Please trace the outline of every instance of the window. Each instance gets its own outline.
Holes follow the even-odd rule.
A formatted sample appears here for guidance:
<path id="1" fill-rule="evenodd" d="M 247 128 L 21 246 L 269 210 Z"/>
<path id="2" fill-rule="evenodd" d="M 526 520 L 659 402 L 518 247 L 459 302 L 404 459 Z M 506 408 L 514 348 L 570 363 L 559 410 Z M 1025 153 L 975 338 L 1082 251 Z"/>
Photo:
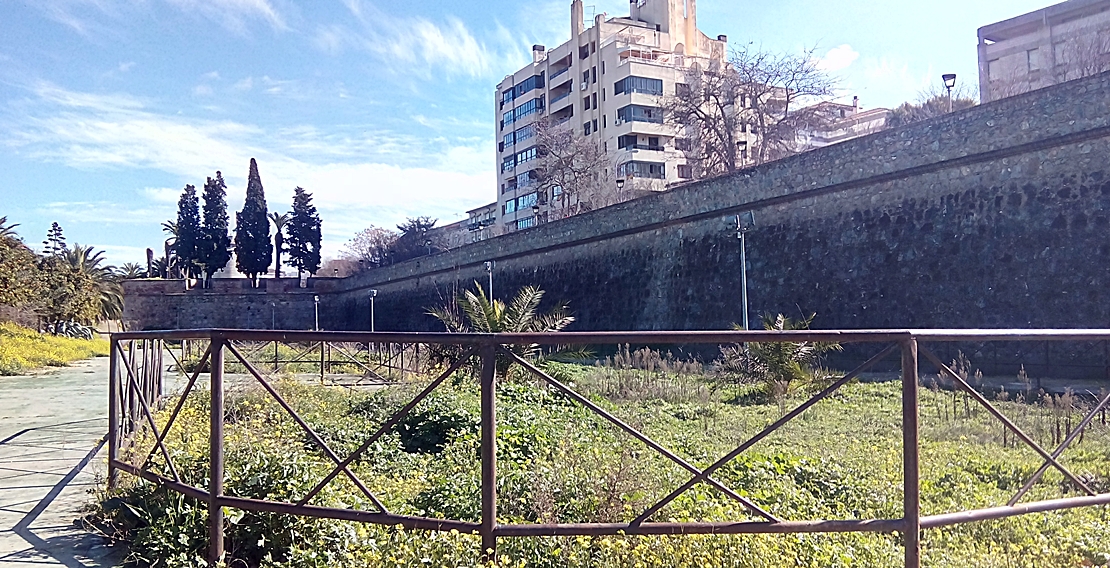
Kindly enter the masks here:
<path id="1" fill-rule="evenodd" d="M 508 214 L 509 213 L 514 213 L 516 210 L 516 199 L 511 199 L 505 203 L 503 207 L 504 213 Z"/>
<path id="2" fill-rule="evenodd" d="M 590 106 L 591 102 L 589 96 L 587 96 L 583 98 L 583 108 L 584 110 L 588 110 L 592 107 Z"/>
<path id="3" fill-rule="evenodd" d="M 662 109 L 655 107 L 651 107 L 639 105 L 628 105 L 617 110 L 617 118 L 627 122 L 634 121 L 656 123 L 663 124 L 663 114 Z"/>
<path id="4" fill-rule="evenodd" d="M 591 123 L 588 121 L 584 123 L 583 128 L 584 136 L 587 136 L 591 134 Z"/>
<path id="5" fill-rule="evenodd" d="M 675 86 L 676 95 L 686 95 L 690 93 L 690 88 L 688 84 L 684 83 L 676 83 Z"/>
<path id="6" fill-rule="evenodd" d="M 502 93 L 502 104 L 512 101 L 514 98 L 514 89 L 510 88 Z"/>
<path id="7" fill-rule="evenodd" d="M 513 96 L 509 100 L 521 97 L 525 94 L 535 89 L 543 88 L 545 86 L 544 75 L 540 74 L 528 78 L 515 86 L 513 90 Z"/>
<path id="8" fill-rule="evenodd" d="M 677 165 L 677 172 L 679 179 L 692 179 L 692 170 L 691 166 L 687 165 Z"/>
<path id="9" fill-rule="evenodd" d="M 538 204 L 538 192 L 533 192 L 517 198 L 517 210 L 524 210 L 532 207 Z"/>
<path id="10" fill-rule="evenodd" d="M 583 72 L 583 76 L 582 81 L 584 83 L 588 83 L 590 75 L 589 70 L 587 70 Z"/>
<path id="11" fill-rule="evenodd" d="M 595 133 L 599 130 L 598 127 L 598 122 L 596 118 L 592 120 L 592 128 Z"/>
<path id="12" fill-rule="evenodd" d="M 676 138 L 674 141 L 675 149 L 681 151 L 690 151 L 692 147 L 690 139 L 686 138 Z"/>
<path id="13" fill-rule="evenodd" d="M 592 101 L 592 107 L 594 108 L 598 108 L 598 103 L 597 94 L 596 92 L 591 95 Z"/>
<path id="14" fill-rule="evenodd" d="M 544 98 L 540 96 L 518 106 L 513 110 L 514 120 L 518 120 L 532 114 L 542 112 L 544 109 Z M 507 121 L 506 124 L 507 124 L 513 121 Z"/>
<path id="15" fill-rule="evenodd" d="M 503 136 L 503 143 L 502 151 L 504 147 L 512 146 L 515 142 L 515 133 L 511 132 Z"/>
<path id="16" fill-rule="evenodd" d="M 536 221 L 535 217 L 528 217 L 526 218 L 517 220 L 516 225 L 516 229 L 519 230 L 530 228 L 536 225 Z"/>
<path id="17" fill-rule="evenodd" d="M 602 126 L 603 128 L 607 127 L 607 123 L 606 125 L 607 119 L 607 115 L 602 115 Z"/>
<path id="18" fill-rule="evenodd" d="M 589 50 L 589 46 L 581 46 L 580 49 L 580 59 L 585 59 L 589 56 L 590 52 Z"/>
<path id="19" fill-rule="evenodd" d="M 514 123 L 514 111 L 509 111 L 505 113 L 504 112 L 502 122 L 502 126 Z"/>
<path id="20" fill-rule="evenodd" d="M 535 136 L 536 132 L 536 128 L 534 124 L 530 124 L 516 130 L 514 134 L 514 143 L 520 143 Z"/>
<path id="21" fill-rule="evenodd" d="M 518 165 L 532 160 L 538 158 L 538 147 L 534 146 L 516 154 L 515 158 Z"/>
<path id="22" fill-rule="evenodd" d="M 602 101 L 605 101 L 606 99 L 606 90 L 603 88 L 601 92 L 602 94 Z"/>
<path id="23" fill-rule="evenodd" d="M 504 158 L 502 166 L 502 172 L 508 171 L 514 168 L 516 164 L 515 160 L 515 156 L 512 155 Z"/>
<path id="24" fill-rule="evenodd" d="M 596 42 L 591 42 L 590 45 L 590 53 L 595 53 L 596 51 Z"/>
<path id="25" fill-rule="evenodd" d="M 604 74 L 605 74 L 606 70 L 605 67 L 605 63 L 603 60 L 601 63 L 601 73 Z"/>
<path id="26" fill-rule="evenodd" d="M 614 95 L 626 93 L 639 93 L 653 95 L 663 95 L 663 83 L 661 79 L 655 79 L 630 76 L 614 83 Z"/>
<path id="27" fill-rule="evenodd" d="M 1027 66 L 1029 72 L 1037 71 L 1041 69 L 1039 49 L 1035 48 L 1026 51 L 1027 58 Z"/>
<path id="28" fill-rule="evenodd" d="M 597 70 L 596 66 L 591 68 L 591 83 L 596 83 L 597 79 Z"/>
<path id="29" fill-rule="evenodd" d="M 617 177 L 639 177 L 657 179 L 665 179 L 665 164 L 654 162 L 631 161 L 620 165 L 617 170 Z"/>
<path id="30" fill-rule="evenodd" d="M 1001 79 L 1001 68 L 999 59 L 988 60 L 988 79 Z"/>

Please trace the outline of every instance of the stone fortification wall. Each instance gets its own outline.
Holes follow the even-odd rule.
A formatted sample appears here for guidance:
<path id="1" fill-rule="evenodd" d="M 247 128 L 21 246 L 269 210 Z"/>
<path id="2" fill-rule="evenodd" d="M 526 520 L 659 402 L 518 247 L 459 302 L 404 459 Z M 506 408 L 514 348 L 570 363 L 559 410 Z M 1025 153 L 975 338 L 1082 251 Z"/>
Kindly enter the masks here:
<path id="1" fill-rule="evenodd" d="M 377 289 L 376 320 L 378 330 L 435 330 L 438 326 L 424 312 L 476 280 L 486 285 L 484 261 L 495 261 L 494 288 L 500 298 L 529 283 L 545 288 L 550 299 L 569 300 L 580 330 L 720 329 L 741 320 L 739 248 L 731 217 L 746 210 L 754 210 L 757 227 L 747 235 L 751 313 L 819 313 L 815 324 L 823 328 L 981 327 L 1110 327 L 1110 298 L 1104 285 L 1110 278 L 1110 145 L 1110 75 L 1104 74 L 972 108 L 929 121 L 847 142 L 728 176 L 694 183 L 659 194 L 394 266 L 377 269 L 335 283 L 334 292 L 320 289 L 322 328 L 368 329 L 370 289 Z M 141 292 L 145 299 L 135 321 L 173 324 L 173 316 L 155 316 L 158 301 L 173 308 L 182 327 L 254 327 L 263 316 L 255 312 L 272 301 L 247 292 L 158 294 L 144 282 L 129 289 L 128 314 L 134 314 L 132 295 Z M 296 320 L 288 327 L 311 328 L 311 321 Z M 298 291 L 280 295 L 295 303 Z"/>

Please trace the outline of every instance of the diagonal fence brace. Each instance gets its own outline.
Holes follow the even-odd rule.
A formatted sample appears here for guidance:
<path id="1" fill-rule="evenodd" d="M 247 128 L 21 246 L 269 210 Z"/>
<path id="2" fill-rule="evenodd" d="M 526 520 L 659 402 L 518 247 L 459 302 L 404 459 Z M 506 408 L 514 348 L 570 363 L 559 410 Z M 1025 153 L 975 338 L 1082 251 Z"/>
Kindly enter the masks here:
<path id="1" fill-rule="evenodd" d="M 329 458 L 337 464 L 341 464 L 341 460 L 319 436 L 292 408 L 269 383 L 261 375 L 253 365 L 246 360 L 230 341 L 226 346 L 239 361 L 243 363 L 248 370 L 260 383 L 263 387 L 278 403 L 301 427 L 313 440 Z M 343 472 L 373 503 L 382 513 L 389 513 L 380 501 L 365 485 L 358 477 L 345 466 L 341 466 Z"/>
<path id="2" fill-rule="evenodd" d="M 1085 429 L 1099 412 L 1106 408 L 1110 400 L 1110 394 L 1107 394 L 1099 403 L 1095 408 L 1090 411 L 1072 432 L 1052 453 L 1052 458 L 1058 458 Z M 1040 479 L 1051 465 L 1047 460 L 1030 479 L 1006 505 L 1013 507 Z"/>
<path id="3" fill-rule="evenodd" d="M 175 481 L 180 481 L 180 477 L 169 453 L 163 442 L 163 435 L 156 426 L 151 410 L 144 394 L 138 385 L 132 367 L 133 358 L 129 359 L 125 352 L 121 352 L 120 355 L 128 376 L 128 384 L 131 391 L 136 397 L 151 429 L 156 438 L 156 448 L 159 448 L 166 460 Z M 144 462 L 144 467 L 149 460 L 149 456 Z"/>
<path id="4" fill-rule="evenodd" d="M 701 475 L 702 471 L 631 426 L 611 414 L 509 350 L 499 346 L 499 350 L 521 365 L 570 398 L 602 417 L 630 435 L 634 437 L 694 475 Z M 761 508 L 753 502 L 712 478 L 706 476 L 706 482 L 740 503 L 753 512 L 772 523 L 782 522 L 781 520 Z"/>
<path id="5" fill-rule="evenodd" d="M 421 392 L 380 426 L 378 430 L 345 459 L 322 480 L 304 497 L 295 505 L 304 506 L 343 470 L 356 460 L 366 451 L 383 435 L 394 426 L 417 405 L 421 402 L 445 380 L 465 364 L 467 360 L 477 352 L 477 347 L 472 347 L 461 355 L 449 368 L 433 381 Z"/>
<path id="6" fill-rule="evenodd" d="M 211 344 L 210 344 L 200 359 L 197 367 L 180 396 L 170 416 L 164 429 L 158 437 L 158 445 L 163 444 L 187 399 L 206 362 L 208 362 L 211 352 Z M 156 448 L 152 448 L 143 463 L 143 467 L 150 463 Z"/>
<path id="7" fill-rule="evenodd" d="M 683 485 L 673 491 L 632 521 L 630 525 L 640 525 L 665 506 L 698 483 L 704 481 L 714 472 L 766 437 L 828 396 L 876 364 L 898 348 L 899 344 L 893 344 L 888 347 L 858 367 L 775 422 L 705 469 Z"/>
<path id="8" fill-rule="evenodd" d="M 930 351 L 922 347 L 919 351 L 942 372 L 952 377 L 961 388 L 971 396 L 991 414 L 999 420 L 1021 440 L 1040 455 L 1044 459 L 1089 495 L 1097 495 L 1086 484 L 1060 463 L 1040 445 L 1026 434 L 988 401 L 984 397 Z"/>

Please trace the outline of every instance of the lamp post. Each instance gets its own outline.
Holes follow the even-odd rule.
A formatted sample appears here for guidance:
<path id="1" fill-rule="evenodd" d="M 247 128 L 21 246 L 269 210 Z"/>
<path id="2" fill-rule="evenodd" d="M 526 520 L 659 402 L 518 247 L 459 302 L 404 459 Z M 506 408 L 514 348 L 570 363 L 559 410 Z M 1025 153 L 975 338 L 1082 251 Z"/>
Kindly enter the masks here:
<path id="1" fill-rule="evenodd" d="M 742 166 L 747 160 L 747 152 L 748 142 L 745 140 L 741 140 L 736 143 L 738 153 L 740 157 L 740 162 Z"/>
<path id="2" fill-rule="evenodd" d="M 315 294 L 314 299 L 314 310 L 315 320 L 314 330 L 319 332 L 319 296 Z"/>
<path id="3" fill-rule="evenodd" d="M 533 217 L 534 219 L 534 224 L 538 226 L 540 219 L 539 221 L 540 208 L 538 204 L 532 206 Z"/>
<path id="4" fill-rule="evenodd" d="M 746 267 L 746 232 L 755 227 L 755 222 L 754 211 L 749 211 L 735 216 L 737 236 L 740 241 L 740 248 L 742 296 L 742 314 L 743 330 L 749 330 L 748 297 Z"/>
<path id="5" fill-rule="evenodd" d="M 488 280 L 489 284 L 488 288 L 489 294 L 489 299 L 492 303 L 493 297 L 493 281 L 492 270 L 495 265 L 495 261 L 487 261 L 484 263 L 488 276 Z"/>
<path id="6" fill-rule="evenodd" d="M 624 178 L 618 178 L 616 181 L 616 186 L 618 190 L 618 191 L 623 190 L 623 188 L 626 182 Z"/>
<path id="7" fill-rule="evenodd" d="M 272 323 L 271 328 L 272 330 L 276 329 L 276 302 L 271 302 L 272 314 Z"/>
<path id="8" fill-rule="evenodd" d="M 370 291 L 370 322 L 371 332 L 375 332 L 375 298 L 378 292 L 375 288 Z"/>
<path id="9" fill-rule="evenodd" d="M 953 110 L 953 106 L 952 91 L 956 82 L 956 74 L 951 73 L 942 75 L 942 77 L 947 92 L 948 100 L 948 111 L 950 114 Z"/>

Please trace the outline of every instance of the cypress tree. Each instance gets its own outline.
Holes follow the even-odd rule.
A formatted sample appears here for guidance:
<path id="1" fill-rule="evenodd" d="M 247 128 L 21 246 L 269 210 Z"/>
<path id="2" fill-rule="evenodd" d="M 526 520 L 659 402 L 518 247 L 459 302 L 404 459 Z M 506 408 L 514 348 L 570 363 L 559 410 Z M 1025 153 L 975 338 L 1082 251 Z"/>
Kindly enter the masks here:
<path id="1" fill-rule="evenodd" d="M 200 272 L 200 251 L 201 229 L 199 203 L 195 188 L 192 184 L 185 186 L 178 203 L 177 222 L 176 221 L 177 235 L 173 248 L 178 260 L 178 266 L 183 272 L 184 278 L 192 278 Z"/>
<path id="2" fill-rule="evenodd" d="M 266 203 L 263 188 L 258 171 L 256 161 L 253 157 L 250 161 L 248 183 L 243 210 L 236 214 L 235 249 L 237 270 L 250 278 L 253 285 L 257 286 L 259 274 L 265 273 L 272 262 L 273 248 L 270 238 Z"/>
<path id="3" fill-rule="evenodd" d="M 226 201 L 226 185 L 223 180 L 221 172 L 217 171 L 215 179 L 207 178 L 203 194 L 204 203 L 203 208 L 203 223 L 198 248 L 198 261 L 203 267 L 205 277 L 206 287 L 211 285 L 211 278 L 214 273 L 226 266 L 231 256 L 230 247 L 231 243 L 228 231 L 228 219 Z"/>
<path id="4" fill-rule="evenodd" d="M 321 259 L 320 253 L 321 241 L 321 220 L 311 201 L 312 195 L 300 187 L 296 187 L 295 191 L 292 214 L 287 226 L 286 250 L 289 256 L 289 264 L 297 268 L 300 277 L 305 271 L 313 275 L 319 270 Z"/>

